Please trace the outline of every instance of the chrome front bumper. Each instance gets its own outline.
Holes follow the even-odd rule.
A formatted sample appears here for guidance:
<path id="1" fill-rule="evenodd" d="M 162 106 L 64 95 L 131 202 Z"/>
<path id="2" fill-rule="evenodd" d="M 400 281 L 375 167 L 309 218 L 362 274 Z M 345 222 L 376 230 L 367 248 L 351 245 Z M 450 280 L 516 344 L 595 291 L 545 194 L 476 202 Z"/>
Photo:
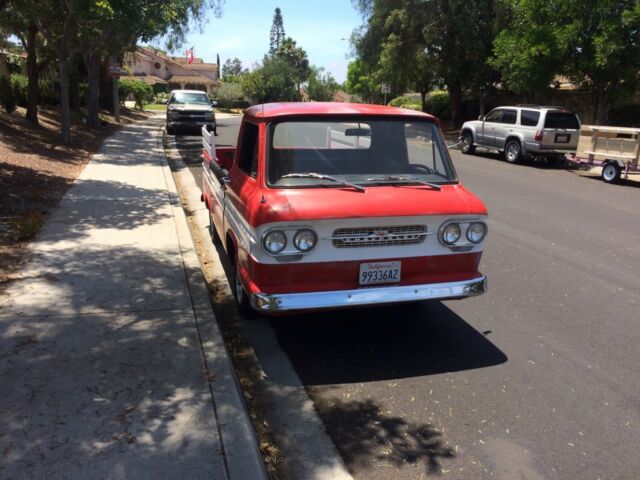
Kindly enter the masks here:
<path id="1" fill-rule="evenodd" d="M 485 275 L 471 280 L 443 283 L 401 286 L 389 286 L 373 287 L 349 290 L 285 294 L 271 294 L 259 293 L 251 295 L 251 305 L 258 311 L 275 313 L 280 312 L 308 310 L 316 310 L 396 303 L 432 300 L 457 299 L 480 295 L 486 292 L 487 282 Z"/>

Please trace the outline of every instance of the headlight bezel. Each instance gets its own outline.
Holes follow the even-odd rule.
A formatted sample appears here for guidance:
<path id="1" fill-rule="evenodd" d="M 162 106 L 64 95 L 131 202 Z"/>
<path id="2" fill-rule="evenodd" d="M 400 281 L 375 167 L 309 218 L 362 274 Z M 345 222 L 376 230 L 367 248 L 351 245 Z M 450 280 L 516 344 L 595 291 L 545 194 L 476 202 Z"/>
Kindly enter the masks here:
<path id="1" fill-rule="evenodd" d="M 452 217 L 442 222 L 438 230 L 438 241 L 445 247 L 457 252 L 468 251 L 476 247 L 481 247 L 488 233 L 488 225 L 483 217 L 467 218 L 464 217 L 458 218 Z M 471 241 L 469 232 L 471 225 L 480 224 L 484 229 L 484 235 L 477 241 Z M 457 225 L 459 229 L 460 234 L 454 242 L 449 242 L 445 241 L 445 232 L 453 225 Z"/>

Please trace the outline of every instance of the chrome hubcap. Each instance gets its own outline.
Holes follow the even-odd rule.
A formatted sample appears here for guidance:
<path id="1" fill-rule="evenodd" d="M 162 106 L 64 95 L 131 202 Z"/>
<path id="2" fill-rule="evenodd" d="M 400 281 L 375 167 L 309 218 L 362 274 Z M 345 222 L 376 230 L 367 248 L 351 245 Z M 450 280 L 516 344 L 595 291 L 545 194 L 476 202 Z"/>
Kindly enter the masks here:
<path id="1" fill-rule="evenodd" d="M 616 170 L 612 165 L 606 165 L 608 166 L 604 167 L 603 175 L 606 180 L 611 180 L 615 178 Z"/>
<path id="2" fill-rule="evenodd" d="M 513 144 L 511 144 L 508 149 L 507 153 L 508 159 L 512 160 L 516 159 L 519 153 L 519 150 L 517 145 Z"/>

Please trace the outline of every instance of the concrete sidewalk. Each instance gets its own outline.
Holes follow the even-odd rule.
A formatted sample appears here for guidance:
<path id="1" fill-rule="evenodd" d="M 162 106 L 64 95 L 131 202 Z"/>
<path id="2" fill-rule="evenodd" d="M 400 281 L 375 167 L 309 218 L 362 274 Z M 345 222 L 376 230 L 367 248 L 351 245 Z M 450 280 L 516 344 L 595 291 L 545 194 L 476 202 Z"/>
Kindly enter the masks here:
<path id="1" fill-rule="evenodd" d="M 33 241 L 20 279 L 12 284 L 0 300 L 0 478 L 166 478 L 265 479 L 264 468 L 232 366 L 212 312 L 182 208 L 162 149 L 159 117 L 124 129 L 105 142 Z"/>

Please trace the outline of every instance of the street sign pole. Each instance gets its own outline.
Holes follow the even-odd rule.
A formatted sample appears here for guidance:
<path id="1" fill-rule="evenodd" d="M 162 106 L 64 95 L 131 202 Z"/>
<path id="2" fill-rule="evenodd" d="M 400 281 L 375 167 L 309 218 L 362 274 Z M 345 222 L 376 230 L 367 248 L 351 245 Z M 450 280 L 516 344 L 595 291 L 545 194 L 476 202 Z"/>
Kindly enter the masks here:
<path id="1" fill-rule="evenodd" d="M 121 65 L 113 61 L 109 65 L 109 73 L 112 77 L 113 83 L 113 104 L 114 118 L 117 123 L 120 123 L 119 94 L 119 78 L 122 72 Z"/>
<path id="2" fill-rule="evenodd" d="M 385 94 L 384 95 L 384 105 L 388 104 L 387 103 L 387 94 L 390 93 L 390 85 L 387 83 L 385 82 L 381 84 L 381 93 Z"/>

